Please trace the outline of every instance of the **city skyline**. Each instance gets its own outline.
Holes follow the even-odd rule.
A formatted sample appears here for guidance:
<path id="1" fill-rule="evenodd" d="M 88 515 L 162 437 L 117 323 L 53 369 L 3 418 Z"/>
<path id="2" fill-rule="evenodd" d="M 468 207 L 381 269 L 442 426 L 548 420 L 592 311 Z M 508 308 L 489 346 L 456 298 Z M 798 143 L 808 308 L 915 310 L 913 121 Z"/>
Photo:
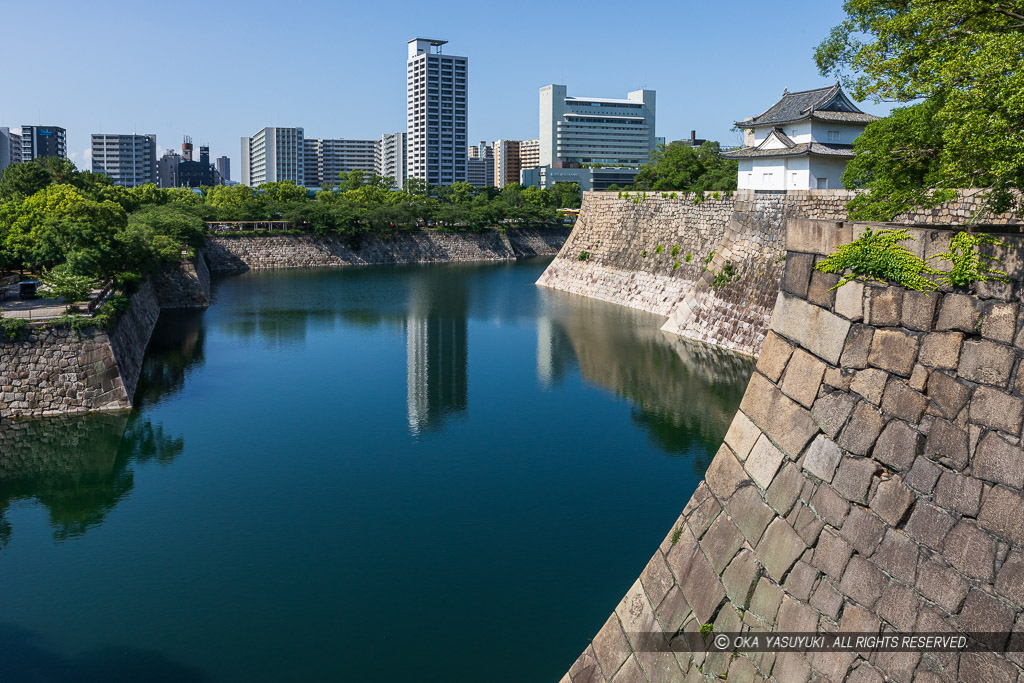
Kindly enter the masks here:
<path id="1" fill-rule="evenodd" d="M 345 8 L 317 2 L 302 4 L 296 11 L 319 19 L 284 26 L 252 5 L 182 3 L 172 8 L 148 8 L 143 12 L 123 1 L 89 9 L 61 1 L 54 3 L 50 48 L 27 69 L 11 69 L 7 74 L 9 96 L 0 110 L 0 126 L 57 125 L 68 130 L 68 156 L 83 170 L 89 169 L 90 136 L 95 133 L 156 133 L 159 154 L 176 147 L 182 135 L 192 135 L 198 144 L 209 145 L 212 158 L 226 156 L 240 168 L 238 138 L 266 126 L 303 127 L 309 137 L 367 139 L 406 129 L 405 92 L 406 44 L 422 34 L 448 40 L 454 53 L 468 57 L 473 65 L 468 141 L 537 138 L 537 97 L 541 86 L 567 83 L 572 91 L 611 98 L 642 87 L 658 91 L 658 137 L 685 139 L 693 129 L 701 137 L 739 145 L 739 137 L 730 130 L 734 121 L 760 112 L 764 102 L 776 101 L 783 89 L 802 90 L 827 84 L 813 66 L 813 48 L 842 17 L 841 4 L 797 0 L 782 14 L 764 11 L 764 3 L 740 2 L 728 16 L 743 18 L 728 24 L 712 7 L 657 5 L 633 20 L 634 30 L 624 32 L 622 7 L 608 2 L 590 2 L 587 13 L 528 1 L 511 14 L 481 18 L 479 7 L 463 2 L 449 3 L 446 13 L 413 3 Z M 182 31 L 175 38 L 183 54 L 212 54 L 202 68 L 175 71 L 173 79 L 149 62 L 117 62 L 115 79 L 105 79 L 102 91 L 95 87 L 103 63 L 80 59 L 81 37 L 116 20 L 132 36 L 182 22 L 203 31 Z M 235 56 L 246 36 L 273 31 L 289 51 L 252 67 Z M 29 53 L 31 36 L 14 34 L 0 46 L 0 59 L 15 65 Z M 888 107 L 863 102 L 862 110 L 885 115 Z M 516 40 L 514 51 L 501 48 L 501 36 Z M 782 29 L 787 37 L 785 50 L 774 49 Z M 216 43 L 234 47 L 222 54 L 211 49 Z M 757 54 L 773 53 L 770 68 Z"/>

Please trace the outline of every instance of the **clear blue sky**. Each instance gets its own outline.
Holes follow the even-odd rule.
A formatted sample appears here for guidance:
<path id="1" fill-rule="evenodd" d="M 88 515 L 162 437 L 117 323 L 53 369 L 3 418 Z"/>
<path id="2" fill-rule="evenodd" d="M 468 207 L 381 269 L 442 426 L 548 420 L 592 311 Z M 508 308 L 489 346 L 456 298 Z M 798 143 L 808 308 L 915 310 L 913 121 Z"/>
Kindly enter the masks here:
<path id="1" fill-rule="evenodd" d="M 688 136 L 693 128 L 699 136 L 735 144 L 732 122 L 763 111 L 777 100 L 783 89 L 798 90 L 826 85 L 813 64 L 813 48 L 842 17 L 841 0 L 793 0 L 782 5 L 765 1 L 624 3 L 620 2 L 434 2 L 222 1 L 155 3 L 109 0 L 96 4 L 56 0 L 25 26 L 6 32 L 0 44 L 0 63 L 6 65 L 0 109 L 0 125 L 49 124 L 67 128 L 69 157 L 86 169 L 90 133 L 156 133 L 160 148 L 178 148 L 185 133 L 197 144 L 210 144 L 212 156 L 229 155 L 234 179 L 239 179 L 239 138 L 267 125 L 303 126 L 308 137 L 376 138 L 384 133 L 405 130 L 405 68 L 407 40 L 419 36 L 447 39 L 446 52 L 469 57 L 469 140 L 524 139 L 538 136 L 538 88 L 549 83 L 566 84 L 570 95 L 624 97 L 627 91 L 646 87 L 657 91 L 657 135 L 673 140 Z M 863 103 L 866 111 L 883 115 L 889 107 Z"/>

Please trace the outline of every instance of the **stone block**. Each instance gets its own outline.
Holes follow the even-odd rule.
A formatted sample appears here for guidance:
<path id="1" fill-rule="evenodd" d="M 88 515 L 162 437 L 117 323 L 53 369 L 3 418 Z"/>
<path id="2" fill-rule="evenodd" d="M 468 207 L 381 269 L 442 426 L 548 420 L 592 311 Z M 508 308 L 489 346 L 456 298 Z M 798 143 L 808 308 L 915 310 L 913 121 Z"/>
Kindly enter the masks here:
<path id="1" fill-rule="evenodd" d="M 858 506 L 853 506 L 840 532 L 841 537 L 854 548 L 857 552 L 866 557 L 872 554 L 884 535 L 885 527 L 881 519 L 865 509 Z"/>
<path id="2" fill-rule="evenodd" d="M 871 561 L 878 567 L 894 578 L 908 585 L 913 585 L 916 577 L 919 554 L 919 547 L 908 535 L 895 529 L 888 529 L 878 548 L 872 556 Z"/>
<path id="3" fill-rule="evenodd" d="M 834 439 L 851 414 L 855 403 L 854 399 L 845 393 L 830 393 L 823 396 L 815 401 L 811 411 L 812 417 L 821 430 L 830 438 Z"/>
<path id="4" fill-rule="evenodd" d="M 903 298 L 903 292 L 902 288 L 886 286 L 868 286 L 865 307 L 866 323 L 876 327 L 883 327 L 896 326 L 900 324 Z"/>
<path id="5" fill-rule="evenodd" d="M 932 329 L 935 306 L 938 299 L 937 295 L 924 292 L 910 291 L 904 291 L 901 320 L 903 326 L 912 330 L 927 332 Z"/>
<path id="6" fill-rule="evenodd" d="M 733 522 L 725 515 L 719 515 L 702 539 L 700 539 L 699 544 L 716 573 L 721 574 L 731 561 L 744 542 L 744 538 Z"/>
<path id="7" fill-rule="evenodd" d="M 917 502 L 905 528 L 907 532 L 916 542 L 929 547 L 936 551 L 942 551 L 947 535 L 957 522 L 953 517 L 927 503 Z"/>
<path id="8" fill-rule="evenodd" d="M 843 601 L 843 596 L 826 580 L 821 580 L 810 599 L 810 604 L 824 616 L 833 621 L 837 620 Z"/>
<path id="9" fill-rule="evenodd" d="M 741 411 L 737 412 L 725 437 L 725 443 L 731 447 L 733 452 L 741 462 L 744 461 L 761 433 L 755 424 Z"/>
<path id="10" fill-rule="evenodd" d="M 914 366 L 909 382 L 909 386 L 917 391 L 924 392 L 926 387 L 929 373 L 929 370 L 919 363 Z"/>
<path id="11" fill-rule="evenodd" d="M 923 452 L 925 456 L 933 460 L 941 462 L 957 470 L 962 470 L 966 467 L 968 460 L 968 434 L 946 420 L 937 419 L 933 424 L 926 439 Z"/>
<path id="12" fill-rule="evenodd" d="M 830 439 L 823 435 L 819 436 L 812 442 L 803 459 L 803 469 L 826 482 L 830 483 L 841 458 L 842 454 L 838 446 Z"/>
<path id="13" fill-rule="evenodd" d="M 785 395 L 761 375 L 755 373 L 751 378 L 741 403 L 740 409 L 763 430 L 771 440 L 792 459 L 796 459 L 804 447 L 819 430 L 811 416 L 810 412 Z"/>
<path id="14" fill-rule="evenodd" d="M 791 252 L 787 254 L 784 272 L 781 284 L 781 290 L 801 298 L 806 297 L 814 263 L 814 254 L 796 253 Z"/>
<path id="15" fill-rule="evenodd" d="M 848 321 L 822 308 L 813 305 L 801 299 L 779 292 L 772 318 L 771 329 L 785 337 L 796 342 L 807 350 L 833 365 L 838 363 L 850 326 Z"/>
<path id="16" fill-rule="evenodd" d="M 1021 432 L 1022 413 L 1024 413 L 1024 401 L 999 390 L 984 386 L 980 386 L 976 390 L 971 400 L 970 407 L 970 421 L 1015 435 Z"/>
<path id="17" fill-rule="evenodd" d="M 861 395 L 864 399 L 877 406 L 881 404 L 882 399 L 887 381 L 889 377 L 888 373 L 878 369 L 872 368 L 860 370 L 855 374 L 850 386 L 851 391 Z"/>
<path id="18" fill-rule="evenodd" d="M 863 319 L 864 307 L 864 285 L 860 282 L 854 281 L 850 281 L 838 288 L 835 292 L 835 299 L 834 308 L 836 313 L 845 318 L 854 322 L 857 322 Z"/>
<path id="19" fill-rule="evenodd" d="M 1011 553 L 1000 569 L 996 578 L 995 587 L 996 592 L 1019 607 L 1024 607 L 1024 556 L 1019 551 Z"/>
<path id="20" fill-rule="evenodd" d="M 746 608 L 760 576 L 761 568 L 752 552 L 742 549 L 729 565 L 722 576 L 722 582 L 729 601 L 736 607 L 742 609 Z"/>
<path id="21" fill-rule="evenodd" d="M 631 651 L 630 647 L 617 617 L 613 614 L 608 619 L 593 640 L 592 645 L 593 651 L 602 672 L 606 678 L 610 678 L 615 674 L 630 655 Z"/>
<path id="22" fill-rule="evenodd" d="M 839 586 L 839 591 L 868 609 L 872 608 L 881 596 L 884 589 L 888 582 L 883 574 L 872 564 L 860 556 L 854 556 L 850 561 Z"/>
<path id="23" fill-rule="evenodd" d="M 700 623 L 707 623 L 725 596 L 725 590 L 717 574 L 702 553 L 698 551 L 689 566 L 689 570 L 685 576 L 679 578 L 679 587 Z"/>
<path id="24" fill-rule="evenodd" d="M 1024 487 L 1024 450 L 1008 442 L 993 432 L 988 432 L 981 440 L 977 448 L 972 470 L 973 475 L 992 482 L 1005 484 L 1018 489 Z"/>
<path id="25" fill-rule="evenodd" d="M 897 420 L 892 420 L 887 424 L 877 440 L 872 453 L 874 459 L 887 465 L 900 472 L 906 470 L 914 461 L 920 450 L 923 439 L 921 434 L 904 422 Z"/>
<path id="26" fill-rule="evenodd" d="M 764 680 L 751 660 L 745 656 L 740 656 L 731 661 L 726 679 L 735 683 L 754 683 Z"/>
<path id="27" fill-rule="evenodd" d="M 983 500 L 981 512 L 978 518 L 979 525 L 1015 545 L 1024 544 L 1024 499 L 1020 493 L 999 486 L 989 489 Z"/>
<path id="28" fill-rule="evenodd" d="M 854 325 L 851 329 L 843 349 L 841 357 L 841 364 L 843 368 L 853 368 L 857 369 L 866 368 L 868 364 L 868 358 L 874 334 L 874 328 L 866 325 Z"/>
<path id="29" fill-rule="evenodd" d="M 989 637 L 995 637 L 989 644 L 998 648 L 1005 645 L 1014 622 L 1015 611 L 994 597 L 980 590 L 975 589 L 969 592 L 956 622 L 960 629 L 966 632 L 981 633 L 987 633 Z"/>
<path id="30" fill-rule="evenodd" d="M 861 606 L 848 602 L 845 602 L 840 623 L 840 632 L 850 633 L 877 634 L 881 626 L 879 619 L 869 610 Z"/>
<path id="31" fill-rule="evenodd" d="M 932 491 L 942 471 L 929 460 L 927 458 L 919 457 L 914 460 L 913 465 L 908 473 L 904 475 L 904 479 L 905 483 L 917 492 L 927 495 Z"/>
<path id="32" fill-rule="evenodd" d="M 760 577 L 750 602 L 749 611 L 759 617 L 770 625 L 774 623 L 782 600 L 782 590 L 766 577 Z"/>
<path id="33" fill-rule="evenodd" d="M 926 335 L 922 340 L 918 362 L 932 368 L 955 370 L 958 366 L 964 335 L 959 332 L 937 332 Z"/>
<path id="34" fill-rule="evenodd" d="M 977 517 L 981 504 L 982 482 L 976 478 L 947 471 L 942 474 L 935 492 L 935 502 L 941 508 L 971 517 Z"/>
<path id="35" fill-rule="evenodd" d="M 878 603 L 878 615 L 898 630 L 906 632 L 913 630 L 918 616 L 919 603 L 914 591 L 910 588 L 895 582 L 891 582 L 886 586 Z"/>
<path id="36" fill-rule="evenodd" d="M 927 394 L 933 402 L 938 414 L 949 419 L 954 419 L 968 402 L 971 393 L 970 388 L 944 373 L 940 372 L 932 372 L 929 378 L 927 389 Z"/>
<path id="37" fill-rule="evenodd" d="M 814 402 L 819 390 L 826 365 L 815 357 L 798 348 L 793 354 L 788 365 L 781 388 L 784 393 L 805 407 L 810 408 Z"/>
<path id="38" fill-rule="evenodd" d="M 641 573 L 640 580 L 643 587 L 650 599 L 652 605 L 658 606 L 668 592 L 675 584 L 675 580 L 667 565 L 663 554 L 658 550 L 654 555 Z"/>
<path id="39" fill-rule="evenodd" d="M 866 402 L 860 402 L 855 408 L 849 421 L 841 433 L 837 443 L 843 449 L 858 455 L 865 455 L 871 450 L 883 427 L 883 420 L 879 411 Z"/>
<path id="40" fill-rule="evenodd" d="M 964 652 L 960 657 L 959 680 L 966 681 L 983 681 L 987 683 L 1013 683 L 1019 680 L 1017 669 L 1007 661 L 985 652 Z"/>
<path id="41" fill-rule="evenodd" d="M 899 476 L 893 476 L 880 482 L 870 502 L 870 508 L 884 521 L 889 525 L 894 527 L 898 525 L 914 500 L 914 494 L 904 483 Z"/>
<path id="42" fill-rule="evenodd" d="M 846 372 L 838 368 L 827 367 L 823 380 L 823 383 L 828 386 L 839 390 L 845 392 L 849 391 L 850 380 L 852 379 L 852 371 Z"/>
<path id="43" fill-rule="evenodd" d="M 788 595 L 784 594 L 777 619 L 777 630 L 784 632 L 813 632 L 817 630 L 818 616 L 810 606 L 793 598 Z M 809 595 L 811 589 L 808 585 L 805 592 L 801 587 L 800 593 Z M 812 569 L 807 578 L 812 581 L 814 574 Z"/>
<path id="44" fill-rule="evenodd" d="M 884 676 L 879 670 L 872 666 L 866 661 L 861 661 L 859 665 L 851 671 L 845 679 L 831 679 L 834 680 L 843 680 L 847 683 L 884 683 Z"/>
<path id="45" fill-rule="evenodd" d="M 780 514 L 786 514 L 793 505 L 799 495 L 804 479 L 797 467 L 789 463 L 785 463 L 765 493 L 765 499 L 772 508 Z"/>
<path id="46" fill-rule="evenodd" d="M 912 424 L 920 423 L 921 418 L 928 406 L 928 400 L 920 393 L 901 380 L 893 380 L 887 384 L 881 405 L 884 414 L 902 419 Z"/>
<path id="47" fill-rule="evenodd" d="M 771 520 L 776 516 L 776 512 L 764 502 L 756 487 L 748 486 L 739 489 L 726 504 L 733 521 L 737 526 L 747 541 L 752 547 L 756 545 Z"/>
<path id="48" fill-rule="evenodd" d="M 745 467 L 752 480 L 763 489 L 767 489 L 775 475 L 785 456 L 763 433 L 758 439 L 751 451 L 745 463 Z"/>
<path id="49" fill-rule="evenodd" d="M 824 525 L 824 523 L 807 504 L 801 502 L 790 513 L 785 519 L 807 545 L 812 546 L 816 541 L 817 537 Z"/>
<path id="50" fill-rule="evenodd" d="M 808 563 L 801 560 L 796 563 L 787 576 L 783 586 L 784 590 L 788 595 L 805 602 L 809 601 L 813 590 L 818 578 L 818 570 Z M 783 621 L 780 614 L 780 628 L 782 627 Z M 816 624 L 811 628 L 816 628 Z"/>
<path id="51" fill-rule="evenodd" d="M 969 590 L 969 585 L 957 572 L 934 561 L 929 561 L 921 563 L 916 583 L 916 588 L 921 595 L 935 603 L 948 613 L 952 614 L 958 611 Z"/>
<path id="52" fill-rule="evenodd" d="M 605 683 L 605 678 L 601 672 L 599 664 L 594 653 L 592 645 L 589 645 L 577 659 L 571 667 L 567 675 L 570 679 L 570 683 Z M 561 683 L 565 682 L 565 676 L 563 678 Z"/>
<path id="53" fill-rule="evenodd" d="M 902 331 L 883 329 L 875 331 L 868 359 L 870 365 L 904 377 L 910 377 L 917 357 L 919 344 L 918 338 Z"/>
<path id="54" fill-rule="evenodd" d="M 968 341 L 964 343 L 958 370 L 959 376 L 971 381 L 1003 388 L 1008 386 L 1016 357 L 1014 351 L 1009 347 L 986 340 Z"/>
<path id="55" fill-rule="evenodd" d="M 770 330 L 765 337 L 757 364 L 757 369 L 772 381 L 777 382 L 781 377 L 794 348 L 784 339 Z"/>
<path id="56" fill-rule="evenodd" d="M 695 494 L 684 510 L 683 515 L 695 538 L 700 538 L 707 530 L 720 513 L 722 508 L 718 501 L 706 488 L 707 494 L 698 501 Z"/>
<path id="57" fill-rule="evenodd" d="M 755 550 L 757 558 L 765 568 L 767 575 L 777 582 L 781 581 L 787 571 L 806 549 L 806 544 L 791 526 L 783 519 L 777 518 L 769 526 Z"/>
<path id="58" fill-rule="evenodd" d="M 778 654 L 772 673 L 773 677 L 779 681 L 787 681 L 787 683 L 805 683 L 811 679 L 811 673 L 810 666 L 806 659 L 798 653 L 786 651 Z"/>
<path id="59" fill-rule="evenodd" d="M 833 480 L 832 485 L 836 492 L 847 500 L 867 505 L 867 495 L 873 478 L 878 469 L 877 465 L 872 459 L 846 456 L 842 459 Z M 878 449 L 876 445 L 876 454 Z"/>
<path id="60" fill-rule="evenodd" d="M 1013 341 L 1018 309 L 1018 304 L 1011 302 L 999 302 L 991 301 L 983 303 L 981 329 L 981 333 L 983 337 L 1006 344 L 1011 344 Z"/>
<path id="61" fill-rule="evenodd" d="M 943 298 L 936 326 L 936 330 L 958 330 L 973 334 L 979 332 L 980 318 L 979 302 L 975 297 L 962 294 L 947 294 Z"/>
<path id="62" fill-rule="evenodd" d="M 945 537 L 943 557 L 955 568 L 966 576 L 990 583 L 994 577 L 994 566 L 996 547 L 992 538 L 971 521 L 961 520 Z M 908 525 L 908 532 L 914 535 Z"/>
<path id="63" fill-rule="evenodd" d="M 837 528 L 841 527 L 850 509 L 850 504 L 827 485 L 819 485 L 811 499 L 810 504 L 819 517 L 828 524 Z"/>
<path id="64" fill-rule="evenodd" d="M 920 652 L 883 652 L 876 653 L 874 661 L 875 666 L 884 672 L 888 679 L 897 683 L 910 683 L 914 676 L 914 672 L 922 656 Z"/>
<path id="65" fill-rule="evenodd" d="M 676 632 L 692 612 L 682 593 L 678 587 L 672 587 L 655 611 L 656 617 L 663 630 L 667 632 Z"/>
<path id="66" fill-rule="evenodd" d="M 836 274 L 813 271 L 811 277 L 810 283 L 807 294 L 807 299 L 814 304 L 826 308 L 833 308 L 837 291 L 833 289 L 839 281 L 839 276 Z"/>
<path id="67" fill-rule="evenodd" d="M 740 485 L 748 481 L 748 477 L 739 462 L 728 447 L 723 444 L 719 449 L 705 475 L 705 481 L 712 493 L 720 499 L 728 499 Z"/>

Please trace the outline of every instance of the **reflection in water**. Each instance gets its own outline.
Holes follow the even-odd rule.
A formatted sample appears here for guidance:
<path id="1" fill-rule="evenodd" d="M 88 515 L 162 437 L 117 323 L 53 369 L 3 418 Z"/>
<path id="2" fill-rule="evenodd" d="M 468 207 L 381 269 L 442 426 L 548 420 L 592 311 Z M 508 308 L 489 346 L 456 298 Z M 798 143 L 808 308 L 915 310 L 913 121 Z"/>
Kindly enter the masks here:
<path id="1" fill-rule="evenodd" d="M 406 320 L 407 388 L 407 405 L 409 428 L 412 434 L 439 429 L 450 418 L 466 411 L 468 403 L 468 293 L 464 274 L 457 271 L 453 274 L 442 269 L 429 269 L 413 274 Z"/>
<path id="2" fill-rule="evenodd" d="M 106 515 L 133 489 L 134 477 L 128 463 L 153 461 L 168 465 L 183 449 L 183 438 L 166 435 L 162 428 L 135 414 L 108 414 L 9 421 L 0 426 L 0 508 L 0 546 L 5 545 L 11 534 L 11 527 L 2 517 L 13 501 L 36 499 L 47 509 L 55 540 L 74 538 L 102 523 Z"/>
<path id="3" fill-rule="evenodd" d="M 543 386 L 558 383 L 577 363 L 584 378 L 634 402 L 632 416 L 635 423 L 644 429 L 660 449 L 672 454 L 693 456 L 696 472 L 703 473 L 727 430 L 754 366 L 753 360 L 730 352 L 660 332 L 660 317 L 594 300 L 546 290 L 541 294 L 543 309 L 537 324 L 538 337 L 537 354 L 538 377 Z"/>
<path id="4" fill-rule="evenodd" d="M 204 347 L 206 332 L 202 319 L 204 311 L 176 310 L 163 311 L 153 331 L 142 366 L 133 402 L 137 409 L 157 403 L 161 399 L 174 395 L 183 389 L 186 373 L 191 369 L 201 366 L 204 359 Z"/>

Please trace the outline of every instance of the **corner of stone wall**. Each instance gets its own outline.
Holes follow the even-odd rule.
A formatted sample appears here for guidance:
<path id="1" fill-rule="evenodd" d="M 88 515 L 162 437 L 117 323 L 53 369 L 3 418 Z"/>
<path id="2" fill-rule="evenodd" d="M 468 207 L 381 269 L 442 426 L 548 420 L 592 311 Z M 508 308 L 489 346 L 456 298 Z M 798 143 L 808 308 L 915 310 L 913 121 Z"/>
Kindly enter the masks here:
<path id="1" fill-rule="evenodd" d="M 699 487 L 623 600 L 563 679 L 568 681 L 729 679 L 736 680 L 1018 680 L 1024 656 L 1000 651 L 1024 621 L 1024 463 L 1024 314 L 1020 302 L 1024 264 L 1009 260 L 1012 283 L 1004 287 L 927 294 L 896 287 L 852 283 L 830 292 L 837 279 L 811 269 L 835 238 L 811 225 L 794 225 L 788 242 L 811 251 L 788 251 L 786 270 L 759 361 L 728 433 Z M 986 633 L 988 652 L 672 652 L 666 644 L 711 623 L 715 632 Z M 1015 248 L 1024 248 L 1024 237 L 1006 237 Z"/>

